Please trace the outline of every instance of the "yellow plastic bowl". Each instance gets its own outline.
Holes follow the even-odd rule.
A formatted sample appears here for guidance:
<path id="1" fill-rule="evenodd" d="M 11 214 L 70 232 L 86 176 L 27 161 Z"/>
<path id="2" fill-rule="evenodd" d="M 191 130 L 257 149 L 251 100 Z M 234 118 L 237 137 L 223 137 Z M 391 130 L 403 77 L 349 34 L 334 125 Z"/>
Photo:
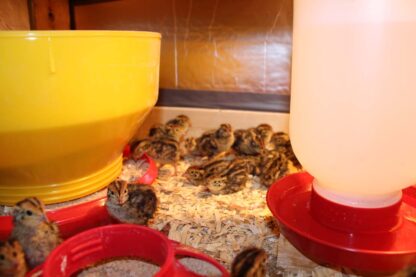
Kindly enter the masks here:
<path id="1" fill-rule="evenodd" d="M 160 34 L 147 32 L 105 31 L 34 31 L 29 32 L 3 31 L 0 35 L 0 204 L 12 204 L 26 196 L 38 196 L 46 203 L 56 203 L 81 197 L 94 192 L 109 184 L 121 172 L 121 154 L 122 150 L 156 102 L 158 94 L 160 47 Z"/>

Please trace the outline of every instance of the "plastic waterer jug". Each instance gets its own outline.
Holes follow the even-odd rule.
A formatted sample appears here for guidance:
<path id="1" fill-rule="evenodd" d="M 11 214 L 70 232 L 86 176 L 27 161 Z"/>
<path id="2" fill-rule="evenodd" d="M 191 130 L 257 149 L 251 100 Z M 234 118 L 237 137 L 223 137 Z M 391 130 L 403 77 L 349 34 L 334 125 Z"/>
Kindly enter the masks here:
<path id="1" fill-rule="evenodd" d="M 290 127 L 290 136 L 295 154 L 308 173 L 294 174 L 276 182 L 269 190 L 267 197 L 268 206 L 281 224 L 282 232 L 294 246 L 310 258 L 317 262 L 350 269 L 361 274 L 390 274 L 416 263 L 416 208 L 410 195 L 403 189 L 416 183 L 416 130 L 413 126 L 416 115 L 416 79 L 414 74 L 416 67 L 416 2 L 412 0 L 314 0 L 294 0 L 294 13 Z"/>
<path id="2" fill-rule="evenodd" d="M 416 116 L 416 80 L 414 74 L 416 67 L 416 2 L 411 0 L 373 0 L 365 1 L 343 0 L 335 1 L 327 0 L 307 1 L 297 0 L 295 4 L 290 132 L 294 150 L 304 166 L 316 179 L 315 188 L 322 195 L 336 202 L 364 207 L 380 207 L 390 205 L 400 200 L 401 189 L 416 183 L 416 129 L 412 127 Z"/>

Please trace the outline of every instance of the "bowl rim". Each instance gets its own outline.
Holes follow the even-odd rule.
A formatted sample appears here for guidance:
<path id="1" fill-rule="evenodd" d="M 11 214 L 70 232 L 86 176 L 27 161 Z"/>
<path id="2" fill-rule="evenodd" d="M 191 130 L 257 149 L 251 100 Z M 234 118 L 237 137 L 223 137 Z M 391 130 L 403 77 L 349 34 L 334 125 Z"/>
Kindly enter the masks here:
<path id="1" fill-rule="evenodd" d="M 161 38 L 161 34 L 156 32 L 142 31 L 133 31 L 101 30 L 44 30 L 40 31 L 34 30 L 26 30 L 14 31 L 6 30 L 4 31 L 0 31 L 0 38 L 9 37 L 21 37 L 25 38 L 38 37 L 68 37 L 72 38 L 85 37 L 132 37 L 155 38 Z"/>

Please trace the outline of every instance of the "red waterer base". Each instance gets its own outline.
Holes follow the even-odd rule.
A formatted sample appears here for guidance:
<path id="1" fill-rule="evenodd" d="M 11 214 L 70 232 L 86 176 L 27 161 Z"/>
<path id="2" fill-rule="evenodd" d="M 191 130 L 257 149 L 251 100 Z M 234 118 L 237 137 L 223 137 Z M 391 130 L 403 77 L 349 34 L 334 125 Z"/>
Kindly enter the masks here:
<path id="1" fill-rule="evenodd" d="M 318 263 L 339 268 L 346 268 L 360 274 L 371 275 L 392 274 L 411 265 L 416 265 L 416 198 L 413 191 L 408 189 L 403 191 L 403 201 L 386 208 L 375 209 L 355 208 L 338 204 L 327 200 L 313 191 L 312 186 L 313 177 L 307 173 L 296 173 L 281 179 L 271 186 L 267 195 L 267 205 L 280 224 L 282 232 L 291 243 L 306 256 Z"/>

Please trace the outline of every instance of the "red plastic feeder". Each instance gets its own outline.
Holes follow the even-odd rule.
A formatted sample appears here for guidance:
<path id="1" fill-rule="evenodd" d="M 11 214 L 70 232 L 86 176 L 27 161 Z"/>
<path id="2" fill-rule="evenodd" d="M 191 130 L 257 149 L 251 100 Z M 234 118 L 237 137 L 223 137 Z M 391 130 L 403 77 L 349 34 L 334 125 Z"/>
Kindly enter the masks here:
<path id="1" fill-rule="evenodd" d="M 125 257 L 136 258 L 152 262 L 160 266 L 160 270 L 153 276 L 167 276 L 171 277 L 194 276 L 201 276 L 190 271 L 178 261 L 175 257 L 180 256 L 192 257 L 209 263 L 216 267 L 223 277 L 230 276 L 225 268 L 218 262 L 214 259 L 195 250 L 170 240 L 159 232 L 150 228 L 142 226 L 127 224 L 120 224 L 95 228 L 79 234 L 67 240 L 55 249 L 48 257 L 43 266 L 36 269 L 29 274 L 30 277 L 41 270 L 44 277 L 69 276 L 85 268 L 106 260 Z"/>
<path id="2" fill-rule="evenodd" d="M 403 191 L 403 200 L 391 206 L 376 209 L 356 208 L 346 206 L 327 200 L 314 191 L 312 187 L 313 177 L 307 173 L 296 173 L 281 179 L 271 186 L 267 195 L 267 205 L 280 224 L 282 233 L 296 248 L 308 257 L 318 263 L 333 266 L 347 268 L 361 274 L 390 274 L 416 263 L 416 190 L 412 188 Z"/>

